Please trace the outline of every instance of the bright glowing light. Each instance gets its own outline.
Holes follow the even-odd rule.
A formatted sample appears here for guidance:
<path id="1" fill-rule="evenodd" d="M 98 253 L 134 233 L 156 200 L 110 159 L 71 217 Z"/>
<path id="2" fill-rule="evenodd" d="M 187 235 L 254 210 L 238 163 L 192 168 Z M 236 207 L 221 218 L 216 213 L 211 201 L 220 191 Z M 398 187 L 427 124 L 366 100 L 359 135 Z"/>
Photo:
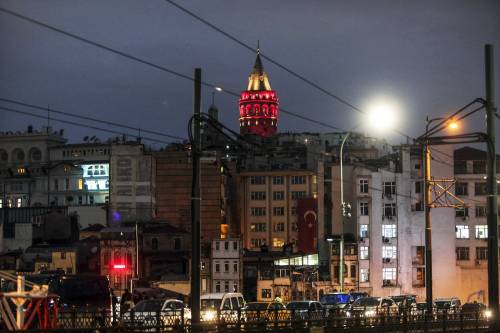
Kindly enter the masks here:
<path id="1" fill-rule="evenodd" d="M 490 310 L 486 310 L 484 311 L 484 315 L 488 320 L 492 315 L 492 311 Z"/>
<path id="2" fill-rule="evenodd" d="M 124 264 L 114 264 L 113 267 L 115 269 L 125 269 L 126 267 L 126 265 Z"/>
<path id="3" fill-rule="evenodd" d="M 215 87 L 215 90 L 219 92 L 221 92 L 223 89 L 220 87 Z"/>
<path id="4" fill-rule="evenodd" d="M 207 310 L 209 311 L 203 311 L 201 317 L 202 321 L 214 321 L 217 317 L 217 312 L 212 310 Z"/>
<path id="5" fill-rule="evenodd" d="M 457 129 L 458 128 L 458 124 L 455 120 L 451 119 L 448 125 L 449 128 L 453 130 Z"/>
<path id="6" fill-rule="evenodd" d="M 395 102 L 390 100 L 386 98 L 382 98 L 376 100 L 369 103 L 367 108 L 368 114 L 367 124 L 370 129 L 380 131 L 394 129 L 396 126 L 398 118 L 399 107 Z"/>

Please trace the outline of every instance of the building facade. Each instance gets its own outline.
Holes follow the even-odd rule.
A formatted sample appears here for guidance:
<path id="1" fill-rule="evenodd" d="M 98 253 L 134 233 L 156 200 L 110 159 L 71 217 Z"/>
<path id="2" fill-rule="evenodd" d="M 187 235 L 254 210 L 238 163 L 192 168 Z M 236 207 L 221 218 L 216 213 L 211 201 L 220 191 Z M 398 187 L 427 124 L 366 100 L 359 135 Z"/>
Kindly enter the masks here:
<path id="1" fill-rule="evenodd" d="M 211 264 L 212 270 L 211 274 L 212 278 L 212 286 L 211 290 L 214 292 L 241 292 L 242 286 L 242 255 L 241 240 L 233 238 L 229 238 L 227 239 L 212 240 L 211 255 Z"/>
<path id="2" fill-rule="evenodd" d="M 297 216 L 298 202 L 303 199 L 309 198 L 316 199 L 318 195 L 317 178 L 315 172 L 306 170 L 298 171 L 280 170 L 282 171 L 242 171 L 238 176 L 241 230 L 243 235 L 243 247 L 251 251 L 260 251 L 264 245 L 271 251 L 281 251 L 286 244 L 294 244 L 298 241 L 299 220 Z"/>

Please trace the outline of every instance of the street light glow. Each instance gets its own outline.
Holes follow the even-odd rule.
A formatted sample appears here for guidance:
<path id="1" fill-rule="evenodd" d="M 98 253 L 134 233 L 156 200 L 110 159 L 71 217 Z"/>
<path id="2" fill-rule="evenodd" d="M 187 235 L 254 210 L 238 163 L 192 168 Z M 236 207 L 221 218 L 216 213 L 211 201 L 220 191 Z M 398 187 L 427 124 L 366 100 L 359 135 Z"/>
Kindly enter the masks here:
<path id="1" fill-rule="evenodd" d="M 453 119 L 451 119 L 448 125 L 449 128 L 453 130 L 458 129 L 458 123 Z"/>
<path id="2" fill-rule="evenodd" d="M 379 131 L 389 130 L 395 128 L 397 123 L 399 110 L 398 104 L 389 99 L 386 98 L 377 99 L 369 103 L 367 108 L 368 114 L 368 126 L 372 129 Z"/>

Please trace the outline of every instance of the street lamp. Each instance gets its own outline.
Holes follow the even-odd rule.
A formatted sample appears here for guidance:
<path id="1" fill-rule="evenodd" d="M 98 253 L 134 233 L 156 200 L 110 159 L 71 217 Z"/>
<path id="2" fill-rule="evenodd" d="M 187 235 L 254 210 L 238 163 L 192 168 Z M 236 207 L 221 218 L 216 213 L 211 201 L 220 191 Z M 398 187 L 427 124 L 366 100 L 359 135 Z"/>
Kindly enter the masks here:
<path id="1" fill-rule="evenodd" d="M 433 293 L 432 286 L 432 225 L 430 213 L 431 205 L 431 194 L 430 183 L 431 179 L 430 168 L 430 164 L 431 158 L 429 140 L 429 127 L 433 121 L 442 121 L 449 128 L 454 130 L 458 128 L 457 122 L 452 118 L 441 117 L 430 119 L 427 116 L 426 121 L 426 129 L 422 154 L 423 158 L 424 190 L 423 194 L 424 198 L 425 226 L 425 276 L 426 296 L 427 308 L 431 310 L 432 306 Z"/>
<path id="2" fill-rule="evenodd" d="M 340 292 L 344 292 L 344 227 L 345 219 L 350 217 L 351 213 L 347 210 L 351 207 L 344 201 L 343 178 L 343 150 L 345 143 L 352 132 L 347 132 L 344 136 L 340 148 L 340 195 L 342 210 L 342 214 L 340 226 L 340 245 L 339 243 L 340 251 L 339 255 L 340 257 L 339 270 Z"/>

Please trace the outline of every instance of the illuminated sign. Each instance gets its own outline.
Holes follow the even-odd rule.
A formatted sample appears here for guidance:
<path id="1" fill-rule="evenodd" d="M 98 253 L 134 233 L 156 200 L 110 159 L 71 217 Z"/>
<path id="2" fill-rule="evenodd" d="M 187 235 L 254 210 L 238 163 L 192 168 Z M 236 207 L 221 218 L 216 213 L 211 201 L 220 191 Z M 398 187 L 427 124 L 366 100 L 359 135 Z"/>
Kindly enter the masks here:
<path id="1" fill-rule="evenodd" d="M 102 163 L 100 164 L 83 164 L 81 167 L 83 171 L 83 180 L 84 189 L 90 191 L 109 191 L 109 163 Z M 79 186 L 80 188 L 80 181 Z"/>
<path id="2" fill-rule="evenodd" d="M 125 269 L 126 267 L 126 265 L 124 264 L 114 264 L 113 267 L 115 269 Z"/>

